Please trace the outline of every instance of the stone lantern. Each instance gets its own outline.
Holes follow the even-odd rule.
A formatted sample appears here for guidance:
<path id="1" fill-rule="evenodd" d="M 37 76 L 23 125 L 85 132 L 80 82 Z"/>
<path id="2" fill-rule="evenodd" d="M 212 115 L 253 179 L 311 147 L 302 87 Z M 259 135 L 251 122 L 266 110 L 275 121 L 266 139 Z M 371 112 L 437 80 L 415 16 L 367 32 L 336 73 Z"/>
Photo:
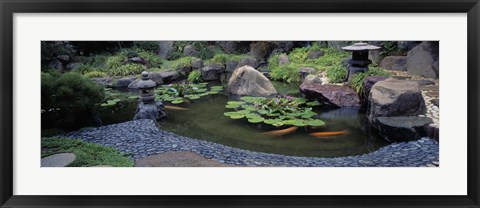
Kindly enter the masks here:
<path id="1" fill-rule="evenodd" d="M 149 73 L 145 71 L 140 75 L 142 75 L 141 80 L 138 81 L 137 85 L 140 91 L 140 98 L 141 102 L 139 102 L 135 115 L 133 119 L 135 120 L 140 119 L 146 119 L 159 120 L 167 116 L 166 112 L 165 112 L 163 103 L 160 101 L 155 101 L 154 87 L 156 86 L 156 83 L 149 78 Z"/>
<path id="2" fill-rule="evenodd" d="M 138 87 L 140 91 L 140 98 L 142 102 L 146 104 L 148 103 L 152 103 L 155 101 L 154 88 L 156 85 L 156 83 L 149 78 L 149 73 L 145 71 L 140 75 L 142 75 L 141 79 L 137 84 Z"/>
<path id="3" fill-rule="evenodd" d="M 369 51 L 372 50 L 377 50 L 381 48 L 373 45 L 369 45 L 368 43 L 359 42 L 345 47 L 342 47 L 342 49 L 348 51 L 352 51 L 352 58 L 349 62 L 348 70 L 347 75 L 348 80 L 350 80 L 353 75 L 359 72 L 364 72 L 368 71 L 368 65 L 372 63 L 372 61 L 368 59 Z"/>

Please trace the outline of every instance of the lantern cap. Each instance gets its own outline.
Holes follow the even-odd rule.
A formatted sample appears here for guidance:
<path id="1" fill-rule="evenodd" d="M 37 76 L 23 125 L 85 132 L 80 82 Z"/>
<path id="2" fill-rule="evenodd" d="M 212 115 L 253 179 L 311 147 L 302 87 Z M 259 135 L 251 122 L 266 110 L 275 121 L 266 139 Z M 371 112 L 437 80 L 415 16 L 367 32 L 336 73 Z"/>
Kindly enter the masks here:
<path id="1" fill-rule="evenodd" d="M 371 50 L 377 50 L 381 48 L 381 47 L 376 46 L 368 44 L 369 43 L 360 42 L 359 43 L 355 43 L 352 45 L 346 46 L 341 48 L 344 50 L 351 51 Z"/>
<path id="2" fill-rule="evenodd" d="M 154 88 L 156 85 L 156 83 L 150 79 L 149 74 L 149 73 L 145 71 L 140 75 L 142 75 L 141 79 L 137 84 L 137 86 L 140 88 L 138 89 L 143 89 Z"/>

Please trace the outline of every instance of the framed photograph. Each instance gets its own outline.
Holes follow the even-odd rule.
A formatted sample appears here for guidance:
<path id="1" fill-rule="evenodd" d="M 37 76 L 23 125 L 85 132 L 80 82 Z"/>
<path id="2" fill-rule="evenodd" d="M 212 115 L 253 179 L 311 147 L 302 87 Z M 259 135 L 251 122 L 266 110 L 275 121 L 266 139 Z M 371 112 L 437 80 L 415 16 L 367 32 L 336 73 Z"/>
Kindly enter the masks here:
<path id="1" fill-rule="evenodd" d="M 368 207 L 372 206 L 393 207 L 479 207 L 478 81 L 479 5 L 477 0 L 457 2 L 452 0 L 399 2 L 395 1 L 300 1 L 262 0 L 253 2 L 194 0 L 179 1 L 39 1 L 1 1 L 2 20 L 1 33 L 1 148 L 0 207 L 136 207 L 140 206 L 153 207 Z"/>

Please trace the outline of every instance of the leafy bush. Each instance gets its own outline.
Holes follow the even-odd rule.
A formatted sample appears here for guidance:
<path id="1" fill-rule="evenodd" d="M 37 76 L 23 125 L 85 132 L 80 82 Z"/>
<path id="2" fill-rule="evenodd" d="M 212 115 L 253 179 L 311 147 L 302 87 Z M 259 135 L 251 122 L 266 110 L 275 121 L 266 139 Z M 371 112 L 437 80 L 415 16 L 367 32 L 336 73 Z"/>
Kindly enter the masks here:
<path id="1" fill-rule="evenodd" d="M 139 50 L 142 51 L 149 51 L 147 52 L 157 53 L 159 50 L 159 42 L 157 41 L 134 41 L 134 48 Z"/>
<path id="2" fill-rule="evenodd" d="M 125 64 L 127 65 L 122 65 L 118 67 L 109 69 L 106 73 L 112 76 L 122 76 L 133 75 L 137 75 L 144 71 L 144 66 L 140 64 Z"/>
<path id="3" fill-rule="evenodd" d="M 150 63 L 151 67 L 160 67 L 162 63 L 162 58 L 155 53 L 147 51 L 141 51 L 137 54 L 142 58 L 146 60 L 146 61 Z"/>
<path id="4" fill-rule="evenodd" d="M 300 81 L 299 70 L 298 72 L 299 66 L 295 64 L 288 64 L 290 65 L 285 65 L 273 67 L 270 67 L 270 76 L 275 80 L 280 80 L 285 81 L 289 83 L 296 83 Z"/>
<path id="5" fill-rule="evenodd" d="M 346 78 L 348 69 L 345 66 L 341 65 L 337 65 L 335 66 L 327 67 L 326 70 L 326 74 L 329 79 L 330 82 L 333 83 L 339 83 L 344 82 L 344 81 Z"/>
<path id="6" fill-rule="evenodd" d="M 397 43 L 396 41 L 387 41 L 382 44 L 383 47 L 380 53 L 378 54 L 382 57 L 385 57 L 391 55 L 392 55 L 398 50 Z"/>
<path id="7" fill-rule="evenodd" d="M 366 72 L 361 72 L 356 74 L 352 76 L 351 80 L 349 81 L 349 85 L 360 95 L 364 95 L 364 79 L 369 76 L 390 76 L 392 75 L 391 72 L 386 71 L 378 67 L 372 67 Z"/>
<path id="8" fill-rule="evenodd" d="M 203 47 L 205 48 L 200 48 L 195 55 L 195 57 L 201 58 L 202 60 L 206 60 L 212 58 L 214 56 L 214 52 L 207 47 Z"/>
<path id="9" fill-rule="evenodd" d="M 108 75 L 104 72 L 98 71 L 91 71 L 84 74 L 84 75 L 89 78 L 98 77 L 105 77 Z"/>
<path id="10" fill-rule="evenodd" d="M 184 67 L 191 67 L 191 62 L 193 58 L 194 57 L 182 57 L 184 58 L 180 58 L 175 60 L 171 62 L 171 66 L 175 68 Z"/>
<path id="11" fill-rule="evenodd" d="M 201 74 L 202 73 L 198 70 L 195 70 L 191 72 L 188 76 L 188 81 L 194 83 L 202 82 L 203 80 Z"/>
<path id="12" fill-rule="evenodd" d="M 105 62 L 105 66 L 109 69 L 112 69 L 120 67 L 124 62 L 128 61 L 128 56 L 124 53 L 121 53 L 111 56 L 108 57 Z"/>
<path id="13" fill-rule="evenodd" d="M 42 127 L 51 125 L 51 128 L 65 128 L 71 126 L 81 125 L 80 122 L 86 119 L 91 119 L 95 111 L 95 106 L 103 100 L 104 96 L 104 88 L 86 77 L 74 72 L 69 72 L 62 74 L 51 70 L 50 72 L 41 74 L 41 98 L 42 120 Z"/>
<path id="14" fill-rule="evenodd" d="M 69 72 L 62 74 L 51 71 L 47 73 L 42 73 L 41 78 L 41 85 L 42 109 L 47 110 L 54 109 L 58 109 L 61 111 L 73 112 L 82 111 L 88 111 L 93 109 L 94 105 L 98 103 L 103 99 L 104 95 L 103 87 L 98 85 L 89 79 L 77 73 Z"/>

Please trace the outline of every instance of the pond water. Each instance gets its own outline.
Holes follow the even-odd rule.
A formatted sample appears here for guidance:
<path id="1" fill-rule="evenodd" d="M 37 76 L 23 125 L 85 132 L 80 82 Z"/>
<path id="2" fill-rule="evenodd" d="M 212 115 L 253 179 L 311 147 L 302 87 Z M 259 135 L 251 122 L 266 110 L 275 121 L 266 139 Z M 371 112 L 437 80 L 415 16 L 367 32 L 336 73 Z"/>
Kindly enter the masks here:
<path id="1" fill-rule="evenodd" d="M 209 141 L 243 149 L 261 152 L 299 156 L 332 157 L 358 155 L 373 151 L 387 145 L 386 141 L 371 130 L 363 110 L 359 108 L 350 108 L 326 109 L 320 106 L 313 109 L 318 113 L 316 118 L 324 120 L 327 125 L 313 129 L 301 127 L 292 133 L 281 136 L 272 136 L 264 133 L 269 131 L 288 128 L 284 127 L 275 128 L 264 124 L 252 124 L 243 119 L 234 120 L 222 114 L 232 110 L 225 108 L 226 103 L 231 100 L 226 95 L 218 94 L 206 96 L 188 103 L 184 103 L 175 106 L 186 108 L 188 110 L 179 110 L 167 109 L 168 117 L 158 123 L 158 127 L 163 130 L 172 132 L 180 135 Z M 133 118 L 136 107 L 136 102 L 122 102 L 116 106 L 102 110 L 100 115 L 104 125 L 127 121 Z M 319 138 L 309 135 L 314 132 L 337 132 L 340 131 L 347 131 L 343 134 Z M 298 91 L 292 90 L 283 85 L 284 89 L 278 91 L 282 94 L 296 95 Z M 278 89 L 279 83 L 275 83 Z"/>

